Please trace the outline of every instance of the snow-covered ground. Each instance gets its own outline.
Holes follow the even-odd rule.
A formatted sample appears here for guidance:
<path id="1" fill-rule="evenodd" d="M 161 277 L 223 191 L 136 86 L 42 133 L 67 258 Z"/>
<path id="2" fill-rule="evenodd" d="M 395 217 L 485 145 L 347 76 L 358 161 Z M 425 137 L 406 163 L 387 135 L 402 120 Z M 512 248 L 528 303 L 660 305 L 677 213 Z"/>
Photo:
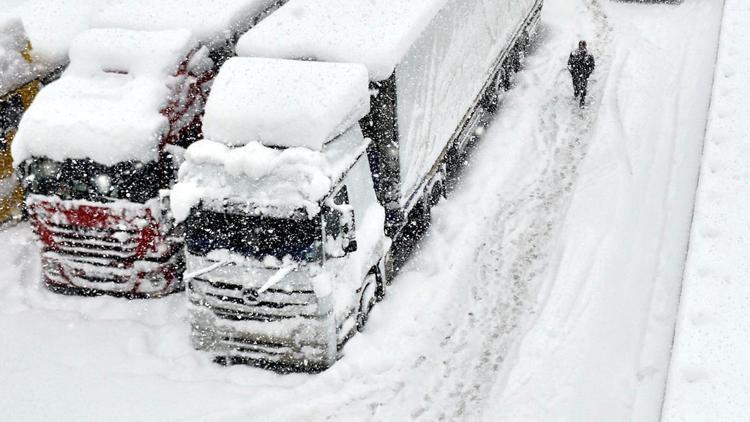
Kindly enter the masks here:
<path id="1" fill-rule="evenodd" d="M 678 7 L 661 5 L 604 4 L 611 30 L 604 59 L 609 67 L 609 75 L 600 75 L 602 93 L 596 126 L 589 132 L 590 150 L 583 166 L 553 252 L 537 318 L 517 352 L 518 360 L 513 366 L 494 409 L 509 420 L 655 420 L 659 415 L 687 241 L 710 93 L 722 1 L 688 0 Z"/>
<path id="2" fill-rule="evenodd" d="M 750 21 L 750 4 L 743 0 L 727 0 L 721 37 L 710 115 L 685 275 L 664 411 L 664 421 L 747 421 L 750 417 L 750 318 L 750 286 L 747 279 L 750 268 L 748 257 L 750 186 L 748 136 L 750 132 L 750 120 L 744 112 L 749 105 L 750 87 L 746 74 L 750 64 L 750 32 L 746 24 Z"/>
<path id="3" fill-rule="evenodd" d="M 428 238 L 373 311 L 365 332 L 354 337 L 344 349 L 345 356 L 331 369 L 318 375 L 281 375 L 249 367 L 218 367 L 190 347 L 183 295 L 153 301 L 60 297 L 39 286 L 38 250 L 26 225 L 0 232 L 5 253 L 0 259 L 0 408 L 14 420 L 481 420 L 655 420 L 660 410 L 688 236 L 713 73 L 722 0 L 685 0 L 680 6 L 585 0 L 547 0 L 539 41 L 498 116 L 471 157 L 468 169 L 449 200 L 437 206 Z M 573 102 L 565 65 L 568 53 L 583 36 L 598 59 L 589 108 L 581 113 Z"/>

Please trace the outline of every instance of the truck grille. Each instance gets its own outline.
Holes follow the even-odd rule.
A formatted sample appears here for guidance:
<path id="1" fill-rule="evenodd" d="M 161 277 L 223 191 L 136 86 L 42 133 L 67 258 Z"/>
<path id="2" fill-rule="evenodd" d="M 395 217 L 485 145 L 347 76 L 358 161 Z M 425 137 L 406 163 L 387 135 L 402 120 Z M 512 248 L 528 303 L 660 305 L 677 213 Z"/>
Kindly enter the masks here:
<path id="1" fill-rule="evenodd" d="M 127 207 L 107 204 L 99 205 L 82 204 L 77 201 L 61 201 L 55 198 L 39 197 L 32 195 L 27 201 L 31 221 L 35 232 L 43 244 L 44 250 L 86 258 L 100 258 L 117 261 L 127 264 L 137 260 L 169 260 L 170 254 L 168 248 L 164 249 L 166 239 L 160 232 L 159 222 L 153 217 L 150 209 L 144 206 L 132 206 Z"/>
<path id="2" fill-rule="evenodd" d="M 157 296 L 179 290 L 181 284 L 180 280 L 184 265 L 180 256 L 182 243 L 176 236 L 164 235 L 159 225 L 160 221 L 153 217 L 150 207 L 138 204 L 92 204 L 81 201 L 62 201 L 53 197 L 30 195 L 27 200 L 30 222 L 42 246 L 42 259 L 45 281 L 51 288 L 63 290 L 69 287 L 82 290 L 81 294 L 97 293 L 124 294 L 133 294 L 137 296 Z"/>
<path id="3" fill-rule="evenodd" d="M 200 277 L 189 281 L 188 286 L 188 291 L 191 304 L 209 309 L 214 314 L 218 317 L 226 320 L 239 321 L 247 320 L 268 322 L 295 318 L 314 319 L 319 318 L 317 300 L 314 291 L 291 291 L 270 289 L 261 294 L 257 294 L 256 290 L 244 288 L 240 285 L 231 283 L 212 281 Z"/>

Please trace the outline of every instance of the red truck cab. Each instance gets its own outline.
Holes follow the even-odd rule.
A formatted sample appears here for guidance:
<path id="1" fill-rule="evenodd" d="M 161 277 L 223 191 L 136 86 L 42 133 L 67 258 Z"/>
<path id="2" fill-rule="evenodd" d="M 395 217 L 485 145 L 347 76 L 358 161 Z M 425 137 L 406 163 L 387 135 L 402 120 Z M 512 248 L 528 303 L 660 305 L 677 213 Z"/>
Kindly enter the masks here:
<path id="1" fill-rule="evenodd" d="M 131 297 L 158 297 L 180 290 L 184 262 L 181 236 L 169 213 L 162 211 L 160 192 L 174 183 L 182 149 L 194 141 L 200 133 L 203 109 L 214 70 L 206 48 L 201 47 L 188 31 L 135 31 L 119 29 L 94 29 L 84 33 L 75 40 L 70 50 L 70 65 L 59 80 L 49 85 L 39 96 L 22 120 L 13 146 L 14 162 L 27 193 L 26 206 L 30 221 L 41 245 L 43 280 L 48 287 L 61 293 L 92 295 L 107 294 Z"/>

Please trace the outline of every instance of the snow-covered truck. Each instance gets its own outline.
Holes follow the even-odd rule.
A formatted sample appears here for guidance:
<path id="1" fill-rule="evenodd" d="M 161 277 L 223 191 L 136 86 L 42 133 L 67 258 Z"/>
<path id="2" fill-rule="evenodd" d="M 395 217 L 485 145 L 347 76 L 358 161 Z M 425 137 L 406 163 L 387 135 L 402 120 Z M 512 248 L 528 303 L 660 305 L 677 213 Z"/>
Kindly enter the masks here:
<path id="1" fill-rule="evenodd" d="M 19 218 L 22 214 L 23 191 L 15 176 L 12 161 L 10 146 L 17 130 L 21 117 L 39 91 L 41 85 L 37 77 L 37 71 L 31 56 L 31 47 L 20 19 L 9 17 L 4 18 L 0 17 L 0 223 Z"/>
<path id="2" fill-rule="evenodd" d="M 157 0 L 85 0 L 93 3 L 98 11 L 90 17 L 90 26 L 95 27 L 112 27 L 136 30 L 162 30 L 189 29 L 201 44 L 209 49 L 209 54 L 218 69 L 228 58 L 234 55 L 235 45 L 241 36 L 288 0 L 220 0 Z"/>
<path id="3" fill-rule="evenodd" d="M 70 63 L 62 78 L 45 88 L 22 120 L 13 148 L 14 160 L 28 194 L 26 208 L 42 246 L 43 280 L 48 287 L 61 293 L 123 295 L 129 297 L 158 297 L 181 289 L 184 260 L 182 235 L 161 205 L 160 191 L 173 185 L 183 149 L 200 136 L 202 114 L 208 90 L 220 63 L 226 59 L 240 35 L 281 5 L 285 0 L 227 0 L 218 10 L 213 0 L 193 0 L 187 4 L 178 0 L 153 1 L 135 0 L 126 2 L 104 1 L 85 17 L 85 25 L 130 29 L 91 29 L 69 42 L 54 43 L 39 26 L 35 29 L 39 39 L 44 39 L 49 63 Z M 60 44 L 71 45 L 66 54 L 56 54 Z M 59 7 L 76 7 L 77 2 L 61 2 Z M 44 4 L 37 4 L 40 12 L 45 12 Z"/>
<path id="4" fill-rule="evenodd" d="M 207 105 L 206 139 L 190 147 L 171 201 L 177 219 L 186 219 L 187 280 L 194 347 L 211 352 L 222 362 L 244 362 L 301 370 L 321 369 L 333 364 L 346 340 L 362 327 L 374 302 L 383 295 L 401 249 L 415 236 L 410 227 L 427 225 L 430 209 L 443 193 L 443 182 L 450 163 L 462 162 L 468 142 L 474 136 L 484 109 L 493 107 L 535 29 L 542 6 L 542 0 L 461 1 L 457 0 L 404 1 L 400 0 L 292 0 L 241 38 L 238 45 L 239 56 L 265 57 L 277 60 L 232 59 L 223 69 Z M 370 112 L 363 116 L 361 102 L 369 89 Z M 367 78 L 353 77 L 359 65 L 367 70 Z"/>
<path id="5" fill-rule="evenodd" d="M 14 7 L 2 10 L 0 14 L 8 12 L 21 18 L 34 49 L 33 55 L 45 84 L 58 78 L 69 62 L 68 51 L 73 40 L 84 31 L 94 28 L 118 28 L 136 30 L 170 30 L 187 29 L 210 50 L 212 60 L 219 65 L 232 54 L 238 37 L 286 0 L 222 0 L 219 5 L 216 0 L 66 0 L 24 0 Z"/>
<path id="6" fill-rule="evenodd" d="M 80 35 L 70 47 L 70 64 L 62 77 L 42 90 L 22 120 L 12 148 L 14 162 L 27 195 L 26 208 L 32 226 L 42 246 L 42 272 L 46 285 L 56 291 L 73 294 L 119 294 L 137 296 L 164 295 L 180 287 L 183 264 L 182 243 L 171 222 L 160 212 L 159 190 L 169 188 L 175 176 L 175 146 L 187 146 L 193 136 L 191 125 L 201 114 L 212 74 L 212 64 L 205 47 L 201 47 L 189 31 L 134 31 L 119 29 L 92 29 Z"/>
<path id="7" fill-rule="evenodd" d="M 371 158 L 377 194 L 387 213 L 387 234 L 396 240 L 408 221 L 429 219 L 429 207 L 441 196 L 446 164 L 463 162 L 461 154 L 481 122 L 481 110 L 493 109 L 514 71 L 519 70 L 519 63 L 541 14 L 542 0 L 509 0 L 468 2 L 459 0 L 429 0 L 418 2 L 398 0 L 332 0 L 321 7 L 311 0 L 294 0 L 238 40 L 237 51 L 239 56 L 313 60 L 364 64 L 369 70 L 372 93 L 372 113 L 361 123 L 365 135 L 373 140 Z"/>
<path id="8" fill-rule="evenodd" d="M 204 138 L 188 148 L 178 183 L 170 195 L 176 220 L 186 220 L 187 282 L 194 347 L 214 351 L 229 359 L 248 358 L 255 362 L 292 367 L 301 363 L 308 369 L 329 366 L 335 359 L 337 346 L 365 320 L 360 308 L 373 306 L 383 272 L 381 259 L 389 245 L 383 231 L 385 213 L 375 197 L 366 151 L 369 144 L 357 123 L 369 110 L 368 74 L 362 65 L 247 58 L 232 58 L 222 67 L 206 107 Z"/>

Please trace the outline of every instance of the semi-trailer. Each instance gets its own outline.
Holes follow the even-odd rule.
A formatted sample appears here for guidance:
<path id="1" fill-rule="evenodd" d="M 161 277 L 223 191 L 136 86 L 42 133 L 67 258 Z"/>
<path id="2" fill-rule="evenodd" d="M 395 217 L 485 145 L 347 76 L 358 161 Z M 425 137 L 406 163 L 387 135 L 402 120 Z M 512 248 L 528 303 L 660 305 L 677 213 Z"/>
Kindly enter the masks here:
<path id="1" fill-rule="evenodd" d="M 205 139 L 190 147 L 171 200 L 176 219 L 185 219 L 188 294 L 193 345 L 214 355 L 220 362 L 241 362 L 300 371 L 323 369 L 335 363 L 347 339 L 362 328 L 375 301 L 383 296 L 405 244 L 413 242 L 414 227 L 427 226 L 431 207 L 441 198 L 451 163 L 461 162 L 487 108 L 494 109 L 535 29 L 542 6 L 542 0 L 506 0 L 490 1 L 434 0 L 415 2 L 399 0 L 292 0 L 241 38 L 236 51 L 245 58 L 232 59 L 221 72 L 207 106 Z M 370 90 L 368 114 L 362 114 L 362 93 Z M 364 65 L 367 78 L 352 76 Z"/>
<path id="2" fill-rule="evenodd" d="M 194 1 L 188 6 L 172 0 L 164 2 L 105 2 L 97 16 L 88 18 L 91 25 L 111 25 L 114 28 L 92 28 L 75 38 L 65 56 L 70 62 L 62 76 L 43 89 L 20 123 L 13 149 L 14 162 L 27 193 L 25 204 L 31 224 L 42 246 L 42 275 L 44 283 L 54 291 L 67 294 L 95 295 L 106 294 L 133 297 L 159 297 L 182 289 L 184 262 L 182 231 L 162 208 L 160 192 L 173 186 L 184 148 L 200 137 L 203 110 L 210 85 L 220 65 L 226 59 L 241 34 L 282 4 L 283 0 L 231 0 L 213 14 L 214 1 Z"/>

